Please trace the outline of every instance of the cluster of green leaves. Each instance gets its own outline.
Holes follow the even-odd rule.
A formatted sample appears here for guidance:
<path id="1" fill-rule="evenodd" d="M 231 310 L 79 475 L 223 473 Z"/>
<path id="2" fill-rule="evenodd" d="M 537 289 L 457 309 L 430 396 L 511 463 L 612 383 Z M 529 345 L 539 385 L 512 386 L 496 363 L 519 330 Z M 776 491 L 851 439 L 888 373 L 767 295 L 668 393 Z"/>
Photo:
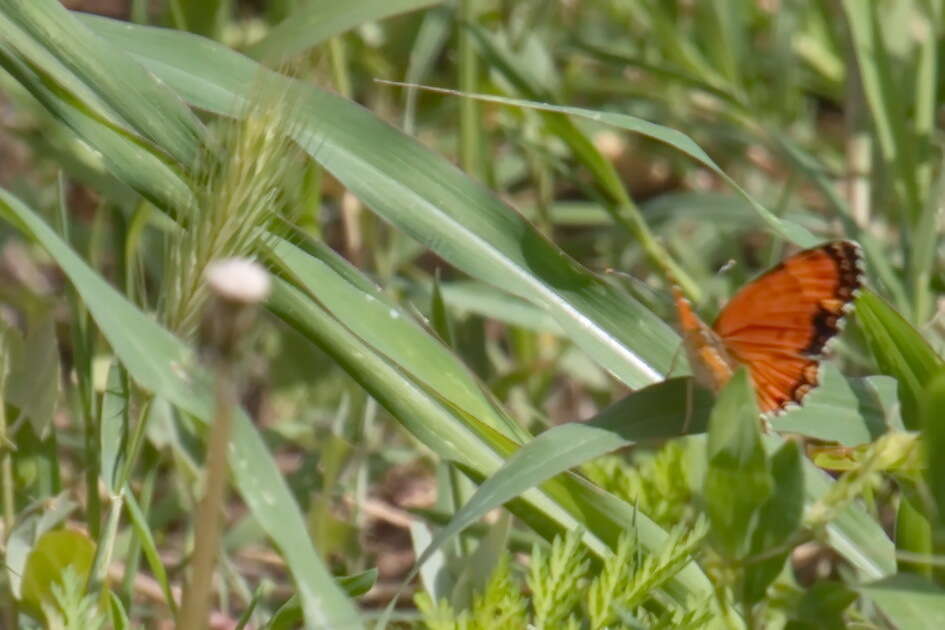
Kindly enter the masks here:
<path id="1" fill-rule="evenodd" d="M 44 614 L 49 630 L 99 630 L 105 627 L 106 620 L 100 611 L 93 595 L 87 593 L 85 587 L 85 581 L 76 571 L 73 565 L 67 565 L 59 578 L 53 582 L 52 591 L 54 603 L 43 603 Z"/>
<path id="2" fill-rule="evenodd" d="M 602 489 L 638 506 L 640 510 L 665 527 L 692 520 L 694 484 L 699 472 L 691 470 L 696 459 L 690 455 L 690 443 L 674 439 L 654 453 L 641 452 L 634 459 L 634 465 L 630 466 L 622 456 L 606 455 L 590 461 L 583 465 L 581 470 L 592 481 Z"/>
<path id="3" fill-rule="evenodd" d="M 815 470 L 805 466 L 797 443 L 761 435 L 758 412 L 747 372 L 741 370 L 721 394 L 713 410 L 707 434 L 670 442 L 634 467 L 616 455 L 598 459 L 583 466 L 590 477 L 649 514 L 663 516 L 657 520 L 674 534 L 659 553 L 643 554 L 630 538 L 621 538 L 616 551 L 592 569 L 588 558 L 573 546 L 571 538 L 556 541 L 546 553 L 535 547 L 529 556 L 528 598 L 514 587 L 515 599 L 508 601 L 507 567 L 501 563 L 492 577 L 504 585 L 500 589 L 489 583 L 467 608 L 457 611 L 446 599 L 432 600 L 427 592 L 417 598 L 430 628 L 476 628 L 492 616 L 529 614 L 528 621 L 538 627 L 582 627 L 585 619 L 591 628 L 624 627 L 737 627 L 746 622 L 749 627 L 841 628 L 866 618 L 852 606 L 858 594 L 840 579 L 821 579 L 808 588 L 793 577 L 789 558 L 793 549 L 805 542 L 827 543 L 831 533 L 824 527 L 866 494 L 871 481 L 879 471 L 906 471 L 910 448 L 891 434 L 863 453 L 816 503 L 804 494 L 824 483 Z M 702 606 L 690 601 L 683 609 L 664 611 L 667 617 L 653 616 L 653 598 L 663 602 L 659 587 L 693 557 L 706 567 L 715 587 Z M 890 588 L 902 587 L 893 579 Z"/>
<path id="4" fill-rule="evenodd" d="M 712 618 L 714 613 L 708 601 L 691 604 L 686 610 L 666 609 L 658 603 L 658 589 L 687 563 L 706 533 L 703 523 L 695 526 L 676 529 L 659 555 L 642 556 L 629 531 L 621 536 L 614 554 L 596 565 L 581 543 L 579 531 L 575 530 L 562 537 L 556 537 L 548 549 L 536 544 L 531 550 L 527 575 L 524 581 L 510 570 L 509 555 L 503 552 L 481 592 L 475 594 L 469 609 L 459 611 L 446 599 L 433 600 L 426 591 L 417 595 L 416 602 L 429 630 L 485 630 L 491 628 L 589 628 L 593 630 L 633 628 L 701 628 Z"/>
<path id="5" fill-rule="evenodd" d="M 578 3 L 462 1 L 453 6 L 418 0 L 299 3 L 273 0 L 260 13 L 262 39 L 248 44 L 224 1 L 172 2 L 167 29 L 67 12 L 54 0 L 0 0 L 0 89 L 34 121 L 21 134 L 52 169 L 102 195 L 91 225 L 71 216 L 64 178 L 0 190 L 4 238 L 25 238 L 63 270 L 71 288 L 63 336 L 42 314 L 62 305 L 49 292 L 0 290 L 26 319 L 26 333 L 4 332 L 0 449 L 9 606 L 79 620 L 88 600 L 62 580 L 71 565 L 118 628 L 143 615 L 132 585 L 144 563 L 164 594 L 157 615 L 177 615 L 172 586 L 181 574 L 157 550 L 191 513 L 212 404 L 210 376 L 197 359 L 190 331 L 200 303 L 173 298 L 179 310 L 151 297 L 187 294 L 212 255 L 255 254 L 274 272 L 266 359 L 293 378 L 271 386 L 281 404 L 291 386 L 305 391 L 274 430 L 261 429 L 238 413 L 230 456 L 231 481 L 247 508 L 226 539 L 220 602 L 272 626 L 363 627 L 353 599 L 376 576 L 349 542 L 357 534 L 328 517 L 335 497 L 364 497 L 378 470 L 430 455 L 439 463 L 436 533 L 417 546 L 419 571 L 432 574 L 445 549 L 477 539 L 476 556 L 515 540 L 519 529 L 472 527 L 500 505 L 553 546 L 532 550 L 531 602 L 516 598 L 508 562 L 470 608 L 431 586 L 428 618 L 527 618 L 538 623 L 696 623 L 709 605 L 717 622 L 733 627 L 848 621 L 916 627 L 944 608 L 940 576 L 929 557 L 944 550 L 945 481 L 935 455 L 945 441 L 940 409 L 945 334 L 931 312 L 941 286 L 935 239 L 945 181 L 935 147 L 943 8 L 941 0 L 826 3 L 702 2 Z M 693 388 L 659 300 L 636 285 L 629 291 L 589 269 L 628 268 L 658 291 L 671 276 L 693 297 L 712 303 L 785 251 L 838 233 L 863 244 L 874 290 L 857 299 L 857 325 L 843 352 L 852 379 L 831 368 L 803 408 L 778 420 L 777 428 L 850 447 L 881 440 L 847 452 L 850 470 L 836 482 L 778 437 L 761 437 L 750 389 L 742 376 L 716 401 Z M 279 183 L 287 168 L 214 141 L 220 118 L 250 118 L 254 102 L 288 105 L 242 138 L 291 138 L 303 156 L 291 213 Z M 38 600 L 28 603 L 17 577 L 67 517 L 88 530 L 89 563 L 56 562 L 39 574 Z M 297 596 L 284 602 L 232 569 L 240 548 L 271 543 L 284 563 Z M 793 584 L 785 567 L 795 545 L 814 539 L 842 558 L 842 580 Z M 260 62 L 317 48 L 326 49 L 337 94 L 266 69 Z M 383 122 L 402 89 L 373 82 L 377 76 L 459 86 L 469 98 L 444 98 L 406 87 L 403 127 L 427 145 Z M 636 471 L 592 461 L 619 448 L 693 433 Z M 635 179 L 651 163 L 667 168 L 672 192 L 643 201 Z M 860 500 L 881 470 L 899 485 L 888 506 Z M 710 534 L 680 548 L 676 521 L 697 522 L 704 512 Z M 287 479 L 276 463 L 279 447 L 304 453 L 304 467 Z M 829 131 L 833 107 L 849 116 L 851 136 L 835 142 Z M 594 586 L 591 600 L 555 599 L 581 579 Z M 68 347 L 68 377 L 60 399 L 56 343 Z M 329 247 L 340 224 L 351 264 Z M 589 407 L 601 410 L 585 423 L 553 424 L 551 415 L 576 420 Z M 442 278 L 431 272 L 428 251 L 452 267 Z M 882 509 L 897 513 L 896 536 L 885 533 Z M 617 134 L 624 150 L 606 157 L 603 140 Z M 918 431 L 925 448 L 924 469 L 911 458 Z M 121 584 L 106 579 L 115 559 L 125 561 Z M 55 410 L 66 409 L 70 427 L 51 429 Z M 226 233 L 243 245 L 231 250 L 211 245 Z M 330 196 L 323 172 L 345 188 L 344 195 Z M 714 270 L 730 257 L 744 262 L 722 276 Z M 133 2 L 137 22 L 149 19 L 141 2 Z M 789 596 L 775 597 L 772 584 L 788 584 Z"/>

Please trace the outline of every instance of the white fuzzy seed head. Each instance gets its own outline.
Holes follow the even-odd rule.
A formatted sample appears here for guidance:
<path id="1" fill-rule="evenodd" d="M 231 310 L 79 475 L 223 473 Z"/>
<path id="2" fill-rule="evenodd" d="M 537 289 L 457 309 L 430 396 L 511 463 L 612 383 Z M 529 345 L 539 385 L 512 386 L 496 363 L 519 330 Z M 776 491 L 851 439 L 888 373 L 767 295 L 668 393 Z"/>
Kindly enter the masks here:
<path id="1" fill-rule="evenodd" d="M 271 284 L 269 275 L 263 267 L 254 261 L 244 258 L 230 258 L 210 262 L 205 271 L 205 278 L 210 291 L 223 300 L 246 305 L 258 304 L 264 301 L 269 295 Z"/>

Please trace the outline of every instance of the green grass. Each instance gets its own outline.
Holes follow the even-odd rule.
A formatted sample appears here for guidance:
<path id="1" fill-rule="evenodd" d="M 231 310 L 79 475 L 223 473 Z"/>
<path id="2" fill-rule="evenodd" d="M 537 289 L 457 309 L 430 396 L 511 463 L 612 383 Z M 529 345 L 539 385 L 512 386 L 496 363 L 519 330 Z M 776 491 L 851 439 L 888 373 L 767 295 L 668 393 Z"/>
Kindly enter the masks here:
<path id="1" fill-rule="evenodd" d="M 4 563 L 0 587 L 3 627 L 147 627 L 161 618 L 203 628 L 198 593 L 211 587 L 210 610 L 242 627 L 613 628 L 930 628 L 945 609 L 945 494 L 940 465 L 942 377 L 940 222 L 945 180 L 939 148 L 943 2 L 723 2 L 380 2 L 170 2 L 164 15 L 130 2 L 136 24 L 67 11 L 54 0 L 0 0 L 0 161 L 8 149 L 9 173 L 0 173 L 0 331 L 0 498 Z M 693 386 L 670 310 L 669 282 L 677 282 L 708 315 L 748 279 L 796 248 L 839 237 L 857 240 L 864 248 L 869 284 L 816 392 L 763 434 L 749 381 L 737 376 L 717 399 Z M 228 324 L 201 281 L 209 261 L 232 256 L 253 258 L 269 269 L 273 288 L 251 330 L 221 356 L 219 328 Z M 195 522 L 206 486 L 221 494 L 222 524 Z M 229 486 L 213 486 L 219 472 L 226 451 Z"/>

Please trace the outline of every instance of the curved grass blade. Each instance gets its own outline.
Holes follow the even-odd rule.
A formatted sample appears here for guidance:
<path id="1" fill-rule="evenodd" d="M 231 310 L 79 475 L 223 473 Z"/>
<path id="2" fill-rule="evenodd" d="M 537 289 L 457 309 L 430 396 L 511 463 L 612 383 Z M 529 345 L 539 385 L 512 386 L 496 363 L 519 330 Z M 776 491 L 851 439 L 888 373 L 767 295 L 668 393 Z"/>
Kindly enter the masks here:
<path id="1" fill-rule="evenodd" d="M 581 267 L 495 196 L 446 161 L 361 108 L 331 93 L 304 86 L 297 99 L 299 124 L 294 136 L 300 145 L 376 212 L 465 272 L 546 308 L 572 339 L 604 367 L 633 388 L 659 381 L 671 362 L 671 351 L 678 343 L 676 334 L 659 318 L 608 283 Z M 186 34 L 115 23 L 107 19 L 85 17 L 86 22 L 97 33 L 135 57 L 197 107 L 222 114 L 237 115 L 248 85 L 264 70 L 250 60 L 212 42 Z"/>
<path id="2" fill-rule="evenodd" d="M 920 425 L 918 414 L 924 389 L 935 375 L 943 371 L 945 364 L 935 353 L 918 331 L 873 292 L 865 291 L 857 298 L 856 305 L 857 322 L 864 333 L 869 347 L 882 373 L 895 377 L 898 383 L 899 399 L 902 405 L 902 418 L 904 426 L 910 430 L 918 430 Z"/>
<path id="3" fill-rule="evenodd" d="M 514 452 L 498 472 L 487 479 L 470 499 L 435 536 L 416 563 L 419 567 L 446 542 L 493 509 L 502 505 L 522 493 L 561 473 L 606 453 L 642 440 L 673 437 L 692 431 L 705 431 L 707 417 L 706 410 L 711 407 L 707 394 L 699 390 L 700 400 L 693 406 L 694 416 L 688 423 L 679 412 L 679 401 L 685 399 L 692 385 L 689 379 L 675 379 L 651 386 L 628 396 L 586 423 L 568 423 L 549 429 Z"/>
<path id="4" fill-rule="evenodd" d="M 481 101 L 572 115 L 596 122 L 609 125 L 647 137 L 672 147 L 689 156 L 718 175 L 749 203 L 762 220 L 775 233 L 801 247 L 812 247 L 821 241 L 801 225 L 779 218 L 757 201 L 728 175 L 688 136 L 680 131 L 625 114 L 613 112 L 592 110 L 576 107 L 552 105 L 528 100 L 479 94 L 466 94 L 452 90 L 409 85 L 395 82 L 383 82 L 404 87 L 419 87 L 430 91 L 477 99 Z"/>
<path id="5" fill-rule="evenodd" d="M 115 54 L 110 45 L 93 35 L 76 17 L 55 0 L 32 0 L 26 3 L 15 0 L 0 0 L 0 16 L 4 15 L 32 38 L 21 37 L 10 42 L 22 54 L 41 66 L 43 72 L 53 73 L 50 79 L 78 97 L 83 103 L 98 106 L 98 113 L 103 119 L 114 120 L 118 116 L 133 123 L 135 129 L 160 146 L 182 164 L 191 164 L 196 158 L 203 129 L 198 119 L 175 94 L 146 73 L 130 58 Z M 103 101 L 85 98 L 90 92 L 99 95 Z M 5 28 L 3 38 L 9 40 L 11 29 Z M 60 64 L 49 62 L 53 56 Z"/>
<path id="6" fill-rule="evenodd" d="M 154 149 L 120 129 L 91 114 L 86 104 L 62 94 L 59 85 L 52 85 L 0 42 L 0 64 L 15 78 L 56 118 L 78 135 L 101 154 L 109 173 L 130 186 L 159 207 L 183 207 L 190 203 L 191 192 L 174 170 L 154 153 Z"/>
<path id="7" fill-rule="evenodd" d="M 285 282 L 277 282 L 270 303 L 272 310 L 326 351 L 412 434 L 443 459 L 454 462 L 473 479 L 479 481 L 496 471 L 519 446 L 519 441 L 508 436 L 504 423 L 495 424 L 467 413 L 418 377 L 429 369 L 415 359 L 401 365 L 395 357 L 382 356 L 372 345 L 352 334 L 347 326 L 364 308 L 381 308 L 385 318 L 390 307 L 379 300 L 370 303 L 354 292 L 348 301 L 336 299 L 322 303 L 316 295 L 309 299 Z M 548 540 L 566 529 L 579 526 L 585 529 L 584 542 L 597 556 L 608 554 L 624 529 L 636 528 L 641 546 L 657 551 L 667 538 L 667 534 L 628 504 L 613 497 L 577 477 L 565 475 L 549 479 L 540 487 L 521 492 L 506 506 Z M 672 584 L 682 602 L 689 593 L 707 593 L 706 577 L 696 568 L 675 578 Z M 403 327 L 403 317 L 387 320 L 387 327 L 396 329 L 396 334 L 383 336 L 411 335 Z M 372 343 L 380 336 L 376 326 L 360 327 Z M 442 383 L 467 377 L 447 374 L 440 378 Z M 328 275 L 319 275 L 320 286 L 331 280 Z M 337 292 L 338 288 L 328 288 L 325 296 Z"/>
<path id="8" fill-rule="evenodd" d="M 529 436 L 495 405 L 462 362 L 441 343 L 403 313 L 397 305 L 377 287 L 365 282 L 359 272 L 327 246 L 319 243 L 310 244 L 314 256 L 285 241 L 274 241 L 271 248 L 271 257 L 292 280 L 320 302 L 332 306 L 333 313 L 351 332 L 370 343 L 380 354 L 392 358 L 445 399 L 515 440 L 523 440 Z"/>

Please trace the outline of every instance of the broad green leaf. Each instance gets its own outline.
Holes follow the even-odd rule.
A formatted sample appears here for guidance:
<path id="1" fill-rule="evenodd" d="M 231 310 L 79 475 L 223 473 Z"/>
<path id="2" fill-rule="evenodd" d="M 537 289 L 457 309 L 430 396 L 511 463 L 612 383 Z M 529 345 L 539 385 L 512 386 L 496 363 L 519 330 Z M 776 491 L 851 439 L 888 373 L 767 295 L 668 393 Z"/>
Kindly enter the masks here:
<path id="1" fill-rule="evenodd" d="M 945 625 L 945 592 L 938 586 L 915 574 L 902 573 L 874 582 L 864 584 L 856 588 L 860 594 L 871 599 L 877 603 L 894 626 L 900 628 L 937 628 Z"/>
<path id="2" fill-rule="evenodd" d="M 21 599 L 33 612 L 41 611 L 43 603 L 54 604 L 55 600 L 52 593 L 53 585 L 59 582 L 65 568 L 71 566 L 79 577 L 84 578 L 88 576 L 95 550 L 95 544 L 87 535 L 74 530 L 60 529 L 47 532 L 40 537 L 28 556 L 22 578 Z"/>
<path id="3" fill-rule="evenodd" d="M 864 291 L 857 299 L 857 321 L 865 336 L 869 347 L 881 372 L 894 377 L 898 381 L 899 399 L 902 405 L 902 420 L 907 429 L 916 431 L 919 427 L 919 408 L 923 390 L 934 376 L 942 371 L 945 365 L 915 328 L 872 292 Z"/>
<path id="4" fill-rule="evenodd" d="M 297 595 L 293 595 L 281 606 L 276 611 L 265 626 L 265 630 L 296 630 L 303 620 L 303 613 L 298 601 Z"/>
<path id="5" fill-rule="evenodd" d="M 484 283 L 472 281 L 460 281 L 439 284 L 445 302 L 449 307 L 462 313 L 472 313 L 538 332 L 550 332 L 560 336 L 563 332 L 560 326 L 541 308 Z"/>
<path id="6" fill-rule="evenodd" d="M 757 526 L 752 535 L 750 554 L 756 556 L 769 553 L 774 549 L 785 544 L 800 527 L 804 508 L 804 488 L 803 465 L 801 453 L 795 441 L 786 441 L 770 458 L 771 474 L 774 481 L 774 491 L 761 508 Z M 766 559 L 749 561 L 744 568 L 743 601 L 752 605 L 762 600 L 768 587 L 781 571 L 792 549 L 786 546 L 783 551 Z"/>
<path id="7" fill-rule="evenodd" d="M 350 597 L 358 597 L 368 592 L 377 583 L 378 575 L 378 571 L 375 567 L 356 574 L 336 578 L 339 585 L 346 593 Z"/>
<path id="8" fill-rule="evenodd" d="M 72 282 L 113 350 L 140 386 L 168 399 L 204 424 L 212 417 L 212 392 L 209 376 L 201 371 L 185 345 L 138 310 L 91 269 L 44 223 L 28 208 L 0 188 L 0 215 L 15 217 L 17 224 L 26 226 L 30 235 L 46 248 Z M 308 624 L 358 626 L 358 613 L 338 587 L 312 547 L 303 519 L 282 475 L 249 418 L 240 412 L 235 419 L 230 452 L 230 467 L 237 487 L 256 518 L 283 553 L 300 593 Z"/>
<path id="9" fill-rule="evenodd" d="M 424 590 L 434 601 L 446 598 L 453 588 L 455 581 L 451 574 L 447 565 L 447 555 L 443 548 L 430 554 L 425 562 L 417 563 L 419 568 L 418 574 Z M 433 538 L 429 528 L 425 523 L 418 521 L 413 521 L 410 526 L 411 539 L 415 557 L 420 558 L 423 553 L 429 546 Z"/>
<path id="10" fill-rule="evenodd" d="M 303 620 L 303 612 L 297 595 L 293 595 L 282 605 L 270 619 L 265 628 L 272 630 L 279 629 L 288 629 L 295 630 Z M 357 574 L 337 578 L 338 584 L 346 593 L 350 597 L 357 597 L 367 593 L 376 583 L 378 573 L 376 567 Z"/>
<path id="11" fill-rule="evenodd" d="M 707 457 L 708 467 L 703 489 L 706 512 L 710 520 L 710 534 L 720 553 L 732 559 L 742 558 L 750 551 L 751 539 L 758 522 L 760 508 L 768 499 L 773 489 L 773 483 L 760 434 L 760 416 L 753 388 L 746 368 L 740 367 L 719 395 L 710 417 L 707 444 Z"/>
<path id="12" fill-rule="evenodd" d="M 340 3 L 329 0 L 311 0 L 304 3 L 299 3 L 298 8 L 270 31 L 263 40 L 251 47 L 249 54 L 258 59 L 278 62 L 319 44 L 330 37 L 341 34 L 364 23 L 382 20 L 391 16 L 437 4 L 442 0 L 355 0 L 345 3 Z"/>
<path id="13" fill-rule="evenodd" d="M 895 528 L 896 536 L 895 541 L 897 550 L 905 552 L 911 555 L 910 560 L 899 560 L 899 571 L 914 573 L 932 578 L 932 564 L 923 560 L 927 558 L 931 559 L 934 552 L 934 548 L 932 536 L 932 527 L 929 517 L 920 510 L 917 503 L 913 503 L 914 499 L 907 494 L 904 483 L 903 493 L 897 506 Z"/>

